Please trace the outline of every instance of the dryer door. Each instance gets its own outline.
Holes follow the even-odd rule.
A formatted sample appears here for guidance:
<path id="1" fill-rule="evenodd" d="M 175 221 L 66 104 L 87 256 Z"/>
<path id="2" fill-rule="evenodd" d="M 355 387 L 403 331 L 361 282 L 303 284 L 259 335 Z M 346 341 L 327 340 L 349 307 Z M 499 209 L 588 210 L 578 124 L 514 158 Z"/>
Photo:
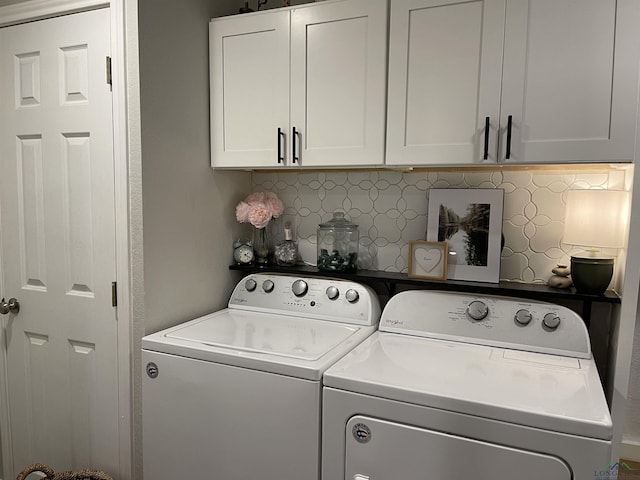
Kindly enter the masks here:
<path id="1" fill-rule="evenodd" d="M 557 457 L 508 447 L 509 439 L 504 439 L 505 445 L 501 445 L 363 416 L 353 416 L 346 427 L 345 480 L 370 480 L 379 479 L 412 480 L 418 478 L 428 480 L 457 480 L 465 478 L 477 480 L 571 480 L 571 473 L 566 463 Z"/>

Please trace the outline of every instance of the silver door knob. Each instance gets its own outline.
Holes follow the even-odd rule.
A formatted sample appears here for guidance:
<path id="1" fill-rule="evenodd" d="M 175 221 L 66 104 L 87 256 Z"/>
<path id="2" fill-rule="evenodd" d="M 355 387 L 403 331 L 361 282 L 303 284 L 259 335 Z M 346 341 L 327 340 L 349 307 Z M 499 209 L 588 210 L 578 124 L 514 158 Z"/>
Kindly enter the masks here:
<path id="1" fill-rule="evenodd" d="M 20 309 L 20 304 L 16 298 L 12 298 L 7 302 L 3 297 L 0 303 L 0 314 L 5 315 L 9 313 L 17 314 Z"/>

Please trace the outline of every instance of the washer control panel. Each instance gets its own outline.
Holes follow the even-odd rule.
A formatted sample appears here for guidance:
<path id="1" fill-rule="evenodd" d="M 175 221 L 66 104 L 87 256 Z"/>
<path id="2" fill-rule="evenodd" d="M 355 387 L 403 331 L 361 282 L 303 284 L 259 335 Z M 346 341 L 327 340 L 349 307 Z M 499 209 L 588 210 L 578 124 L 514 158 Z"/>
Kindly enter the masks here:
<path id="1" fill-rule="evenodd" d="M 237 284 L 227 305 L 232 308 L 271 312 L 280 314 L 302 316 L 318 319 L 363 325 L 374 325 L 378 323 L 381 312 L 379 301 L 375 292 L 367 286 L 347 280 L 309 277 L 300 277 L 271 273 L 258 273 L 247 276 Z"/>
<path id="2" fill-rule="evenodd" d="M 450 292 L 418 291 L 406 291 L 395 295 L 387 304 L 380 320 L 380 330 L 413 335 L 509 348 L 542 353 L 548 353 L 585 358 L 591 358 L 591 352 L 588 331 L 581 317 L 566 307 L 548 303 L 507 297 L 485 296 L 481 297 Z"/>

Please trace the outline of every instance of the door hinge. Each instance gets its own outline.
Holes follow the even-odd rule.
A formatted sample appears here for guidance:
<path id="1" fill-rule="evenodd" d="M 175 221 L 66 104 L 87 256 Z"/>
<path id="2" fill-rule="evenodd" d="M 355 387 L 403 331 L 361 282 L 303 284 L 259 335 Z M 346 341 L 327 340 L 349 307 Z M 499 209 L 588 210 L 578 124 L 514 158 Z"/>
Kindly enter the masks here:
<path id="1" fill-rule="evenodd" d="M 117 307 L 117 282 L 112 282 L 112 305 L 113 307 Z"/>
<path id="2" fill-rule="evenodd" d="M 111 86 L 112 86 L 112 66 L 111 57 L 107 56 L 106 59 L 106 83 Z"/>

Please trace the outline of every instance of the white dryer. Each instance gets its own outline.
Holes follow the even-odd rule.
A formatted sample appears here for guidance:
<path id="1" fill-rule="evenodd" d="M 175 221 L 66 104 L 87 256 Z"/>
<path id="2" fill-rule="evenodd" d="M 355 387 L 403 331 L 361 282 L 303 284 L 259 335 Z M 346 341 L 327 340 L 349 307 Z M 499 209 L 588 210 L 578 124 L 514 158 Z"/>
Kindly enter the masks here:
<path id="1" fill-rule="evenodd" d="M 142 341 L 143 380 L 142 385 L 144 478 L 157 480 L 198 479 L 235 480 L 264 479 L 283 480 L 318 479 L 320 467 L 321 399 L 322 375 L 326 369 L 376 330 L 380 309 L 376 294 L 367 287 L 347 280 L 295 277 L 263 273 L 249 275 L 235 287 L 226 309 L 144 337 Z"/>
<path id="2" fill-rule="evenodd" d="M 524 300 L 427 291 L 408 291 L 394 296 L 385 307 L 380 322 L 380 329 L 325 372 L 323 398 L 322 480 L 406 480 L 413 479 L 464 480 L 594 480 L 596 472 L 606 470 L 611 456 L 612 422 L 592 354 L 587 330 L 579 315 L 561 306 Z"/>

